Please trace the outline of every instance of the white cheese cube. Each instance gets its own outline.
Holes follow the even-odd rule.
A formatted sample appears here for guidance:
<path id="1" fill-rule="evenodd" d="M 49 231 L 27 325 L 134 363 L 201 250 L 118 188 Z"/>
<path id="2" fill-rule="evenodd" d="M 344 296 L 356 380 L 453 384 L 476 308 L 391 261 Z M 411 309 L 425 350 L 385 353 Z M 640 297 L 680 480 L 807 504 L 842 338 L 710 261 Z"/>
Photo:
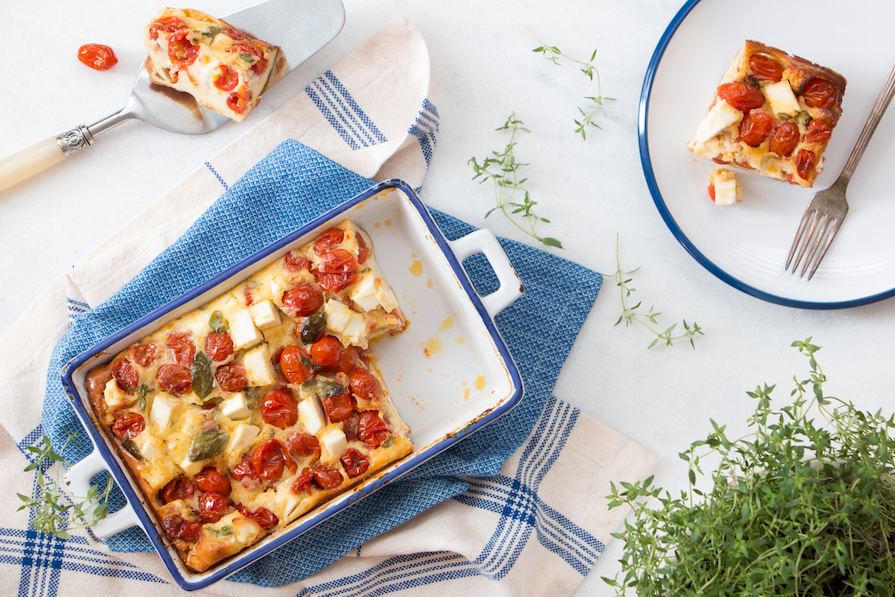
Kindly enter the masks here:
<path id="1" fill-rule="evenodd" d="M 245 396 L 243 392 L 239 392 L 230 398 L 221 402 L 220 407 L 221 412 L 223 415 L 235 420 L 238 419 L 243 419 L 251 415 L 251 411 L 248 406 Z"/>
<path id="2" fill-rule="evenodd" d="M 145 460 L 151 460 L 162 453 L 164 446 L 161 441 L 156 438 L 150 437 L 143 444 L 141 450 L 141 454 Z"/>
<path id="3" fill-rule="evenodd" d="M 130 406 L 136 402 L 139 394 L 129 394 L 121 390 L 114 378 L 109 380 L 104 388 L 104 400 L 109 408 L 113 410 Z"/>
<path id="4" fill-rule="evenodd" d="M 347 439 L 343 431 L 337 428 L 333 428 L 325 432 L 320 438 L 320 443 L 330 456 L 331 461 L 337 460 L 345 451 L 347 447 Z"/>
<path id="5" fill-rule="evenodd" d="M 234 343 L 234 348 L 238 350 L 256 344 L 262 340 L 263 336 L 254 323 L 250 310 L 247 308 L 239 311 L 229 318 L 229 329 L 231 337 Z"/>
<path id="6" fill-rule="evenodd" d="M 364 311 L 371 311 L 380 305 L 377 295 L 376 281 L 377 279 L 373 272 L 369 272 L 363 279 L 355 284 L 349 295 L 352 300 Z"/>
<path id="7" fill-rule="evenodd" d="M 149 417 L 150 421 L 156 424 L 160 428 L 165 428 L 170 424 L 175 409 L 178 403 L 172 398 L 168 398 L 163 395 L 157 395 L 153 400 Z"/>
<path id="8" fill-rule="evenodd" d="M 390 312 L 399 307 L 398 301 L 390 287 L 384 279 L 379 278 L 376 281 L 377 300 L 386 312 Z"/>
<path id="9" fill-rule="evenodd" d="M 253 305 L 248 308 L 254 323 L 261 331 L 280 324 L 281 320 L 279 311 L 271 300 L 265 300 L 261 302 Z"/>
<path id="10" fill-rule="evenodd" d="M 237 541 L 242 545 L 246 545 L 252 540 L 260 534 L 262 530 L 259 524 L 253 520 L 246 517 L 234 517 L 232 526 L 234 527 L 234 535 Z"/>
<path id="11" fill-rule="evenodd" d="M 263 345 L 249 351 L 244 355 L 242 363 L 246 372 L 246 377 L 250 386 L 264 386 L 273 384 L 275 380 L 275 373 L 269 358 L 267 346 Z"/>
<path id="12" fill-rule="evenodd" d="M 716 205 L 726 206 L 733 205 L 742 200 L 743 191 L 741 186 L 735 178 L 733 171 L 715 168 L 711 177 L 711 183 L 714 187 L 715 199 Z"/>
<path id="13" fill-rule="evenodd" d="M 204 467 L 206 463 L 203 461 L 193 462 L 187 457 L 182 460 L 179 466 L 188 476 L 192 477 L 199 473 Z"/>
<path id="14" fill-rule="evenodd" d="M 240 424 L 231 435 L 230 442 L 227 450 L 230 457 L 237 457 L 246 451 L 254 439 L 260 432 L 260 428 L 254 425 Z"/>
<path id="15" fill-rule="evenodd" d="M 800 105 L 788 81 L 784 79 L 778 82 L 765 86 L 762 90 L 775 115 L 779 117 L 783 115 L 795 116 L 800 110 Z"/>
<path id="16" fill-rule="evenodd" d="M 272 297 L 280 301 L 287 288 L 287 281 L 281 276 L 276 276 L 269 281 L 270 292 Z"/>
<path id="17" fill-rule="evenodd" d="M 360 314 L 352 312 L 348 322 L 342 333 L 345 338 L 350 341 L 354 339 L 356 345 L 364 334 L 367 326 L 365 317 Z"/>
<path id="18" fill-rule="evenodd" d="M 299 494 L 295 494 L 290 491 L 287 495 L 284 504 L 284 517 L 286 521 L 290 521 L 301 513 L 300 507 L 307 501 L 310 496 L 303 492 Z M 286 484 L 287 487 L 292 484 Z"/>
<path id="19" fill-rule="evenodd" d="M 309 434 L 315 435 L 325 426 L 326 422 L 325 415 L 321 404 L 316 396 L 310 396 L 298 405 L 299 420 L 302 425 Z"/>
<path id="20" fill-rule="evenodd" d="M 326 317 L 326 327 L 336 333 L 343 334 L 346 326 L 348 325 L 353 312 L 344 304 L 330 298 L 324 306 Z"/>
<path id="21" fill-rule="evenodd" d="M 726 128 L 741 121 L 744 116 L 743 112 L 731 106 L 724 100 L 718 99 L 714 106 L 708 112 L 698 127 L 694 139 L 697 144 L 704 143 Z"/>

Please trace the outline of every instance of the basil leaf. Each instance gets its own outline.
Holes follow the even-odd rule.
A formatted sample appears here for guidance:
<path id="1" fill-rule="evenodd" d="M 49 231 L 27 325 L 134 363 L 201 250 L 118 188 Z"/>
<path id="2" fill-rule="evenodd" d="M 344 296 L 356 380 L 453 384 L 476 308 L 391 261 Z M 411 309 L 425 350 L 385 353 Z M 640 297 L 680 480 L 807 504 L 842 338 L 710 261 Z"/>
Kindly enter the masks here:
<path id="1" fill-rule="evenodd" d="M 300 334 L 300 338 L 303 344 L 309 344 L 313 343 L 326 327 L 326 312 L 322 309 L 307 318 L 302 326 Z"/>
<path id="2" fill-rule="evenodd" d="M 318 396 L 323 397 L 331 397 L 339 395 L 345 392 L 344 386 L 339 383 L 320 378 L 316 378 L 315 381 L 315 389 Z"/>
<path id="3" fill-rule="evenodd" d="M 209 325 L 213 331 L 218 332 L 223 332 L 229 329 L 228 323 L 226 319 L 224 319 L 222 312 L 216 309 L 212 314 L 209 320 Z"/>
<path id="4" fill-rule="evenodd" d="M 192 388 L 197 397 L 201 399 L 205 398 L 213 390 L 213 377 L 211 360 L 204 352 L 198 352 L 191 367 L 191 378 Z"/>
<path id="5" fill-rule="evenodd" d="M 387 448 L 394 444 L 394 443 L 396 439 L 394 435 L 389 435 L 381 445 L 381 447 Z"/>
<path id="6" fill-rule="evenodd" d="M 188 453 L 188 458 L 191 462 L 195 462 L 211 458 L 223 452 L 226 447 L 229 437 L 227 433 L 217 429 L 202 429 L 194 437 Z"/>
<path id="7" fill-rule="evenodd" d="M 139 461 L 143 461 L 143 457 L 139 449 L 133 441 L 129 438 L 124 438 L 121 442 L 122 446 L 136 459 Z"/>

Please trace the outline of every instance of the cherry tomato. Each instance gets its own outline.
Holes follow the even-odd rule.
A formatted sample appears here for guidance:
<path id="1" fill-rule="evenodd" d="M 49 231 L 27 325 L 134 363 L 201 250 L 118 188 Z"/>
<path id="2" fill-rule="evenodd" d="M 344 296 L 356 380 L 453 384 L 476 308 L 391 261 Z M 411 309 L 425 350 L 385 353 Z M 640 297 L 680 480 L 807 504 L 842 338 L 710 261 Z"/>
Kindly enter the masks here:
<path id="1" fill-rule="evenodd" d="M 290 272 L 299 272 L 303 270 L 311 271 L 311 263 L 308 259 L 293 251 L 291 251 L 284 256 L 284 268 Z"/>
<path id="2" fill-rule="evenodd" d="M 213 331 L 207 335 L 205 342 L 205 353 L 214 361 L 220 362 L 225 360 L 234 353 L 234 344 L 232 338 L 228 332 L 224 331 L 221 332 Z"/>
<path id="3" fill-rule="evenodd" d="M 214 374 L 220 388 L 225 391 L 234 392 L 239 392 L 245 390 L 248 386 L 245 369 L 242 365 L 234 363 L 219 366 Z"/>
<path id="4" fill-rule="evenodd" d="M 325 465 L 319 464 L 312 470 L 312 475 L 315 482 L 321 487 L 325 489 L 332 489 L 338 487 L 342 482 L 343 478 L 340 471 L 336 468 Z"/>
<path id="5" fill-rule="evenodd" d="M 239 81 L 238 73 L 230 66 L 221 64 L 218 68 L 220 72 L 213 76 L 213 83 L 215 87 L 222 91 L 231 91 L 235 88 Z"/>
<path id="6" fill-rule="evenodd" d="M 391 433 L 385 423 L 381 418 L 379 412 L 370 410 L 359 413 L 359 422 L 357 434 L 358 439 L 364 442 L 367 446 L 376 447 L 386 440 Z"/>
<path id="7" fill-rule="evenodd" d="M 254 510 L 250 510 L 246 507 L 240 507 L 239 509 L 242 514 L 258 523 L 265 530 L 272 528 L 278 523 L 278 519 L 274 514 L 264 507 L 260 507 Z"/>
<path id="8" fill-rule="evenodd" d="M 350 346 L 346 347 L 343 347 L 341 357 L 337 367 L 337 371 L 349 374 L 357 368 L 359 362 L 358 349 L 354 346 Z"/>
<path id="9" fill-rule="evenodd" d="M 369 255 L 369 250 L 363 237 L 361 234 L 357 234 L 356 237 L 359 249 L 358 254 L 357 260 L 359 264 L 363 264 L 367 259 Z"/>
<path id="10" fill-rule="evenodd" d="M 242 483 L 245 488 L 251 490 L 255 490 L 260 487 L 260 482 L 254 469 L 251 456 L 247 455 L 243 455 L 242 459 L 231 471 L 231 476 Z"/>
<path id="11" fill-rule="evenodd" d="M 764 110 L 754 109 L 744 117 L 739 126 L 739 136 L 738 140 L 743 142 L 752 147 L 756 147 L 762 143 L 770 133 L 774 123 L 774 118 Z"/>
<path id="12" fill-rule="evenodd" d="M 192 520 L 187 520 L 176 514 L 170 514 L 162 520 L 162 525 L 166 533 L 173 538 L 189 542 L 195 541 L 198 537 L 201 526 L 200 522 Z"/>
<path id="13" fill-rule="evenodd" d="M 330 368 L 337 366 L 340 362 L 342 355 L 342 346 L 340 341 L 332 336 L 325 335 L 314 342 L 311 347 L 310 352 L 310 357 L 312 362 L 321 367 Z"/>
<path id="14" fill-rule="evenodd" d="M 321 398 L 321 403 L 326 413 L 328 419 L 331 423 L 344 421 L 348 419 L 354 410 L 356 405 L 354 399 L 349 393 L 346 392 L 335 396 L 325 396 Z"/>
<path id="15" fill-rule="evenodd" d="M 782 78 L 784 66 L 772 58 L 762 54 L 755 54 L 750 57 L 748 62 L 752 75 L 755 79 L 779 82 Z"/>
<path id="16" fill-rule="evenodd" d="M 290 455 L 297 458 L 302 458 L 312 456 L 315 460 L 320 457 L 321 451 L 319 440 L 315 436 L 305 433 L 295 433 L 286 440 L 286 445 Z"/>
<path id="17" fill-rule="evenodd" d="M 182 31 L 168 36 L 168 54 L 169 58 L 173 64 L 181 68 L 192 64 L 198 56 L 199 52 L 199 48 L 192 43 L 188 37 L 188 31 Z"/>
<path id="18" fill-rule="evenodd" d="M 114 362 L 111 373 L 116 380 L 117 384 L 120 388 L 128 393 L 132 393 L 137 387 L 139 383 L 139 374 L 132 362 L 126 359 L 120 358 Z"/>
<path id="19" fill-rule="evenodd" d="M 331 228 L 322 233 L 316 240 L 314 244 L 314 251 L 317 255 L 322 256 L 330 252 L 344 241 L 344 231 L 339 228 Z"/>
<path id="20" fill-rule="evenodd" d="M 348 252 L 343 249 L 335 249 L 327 254 L 318 268 L 317 277 L 318 283 L 326 289 L 332 292 L 339 292 L 356 281 L 356 275 L 358 267 L 355 258 Z"/>
<path id="21" fill-rule="evenodd" d="M 265 481 L 271 481 L 279 479 L 285 469 L 287 457 L 283 444 L 276 439 L 272 438 L 266 441 L 254 450 L 252 456 L 252 463 L 255 473 L 260 480 Z"/>
<path id="22" fill-rule="evenodd" d="M 349 386 L 351 393 L 360 398 L 366 400 L 373 400 L 378 397 L 382 396 L 382 390 L 379 382 L 374 375 L 366 371 L 360 370 L 354 372 L 349 378 Z"/>
<path id="23" fill-rule="evenodd" d="M 150 38 L 157 41 L 159 30 L 168 33 L 172 33 L 182 29 L 186 29 L 187 25 L 183 21 L 176 17 L 170 16 L 166 16 L 154 21 L 150 26 Z"/>
<path id="24" fill-rule="evenodd" d="M 816 154 L 809 150 L 803 149 L 797 154 L 796 161 L 796 169 L 799 176 L 803 179 L 807 180 L 814 169 L 816 164 Z"/>
<path id="25" fill-rule="evenodd" d="M 195 478 L 196 485 L 203 491 L 226 495 L 230 493 L 231 489 L 231 484 L 229 479 L 224 475 L 218 471 L 215 467 L 210 466 L 204 468 Z"/>
<path id="26" fill-rule="evenodd" d="M 246 305 L 250 306 L 254 303 L 254 298 L 250 288 L 247 285 L 243 290 Z"/>
<path id="27" fill-rule="evenodd" d="M 78 51 L 78 58 L 82 63 L 91 68 L 102 71 L 107 70 L 115 66 L 118 62 L 113 50 L 109 46 L 97 44 L 87 44 L 80 47 Z"/>
<path id="28" fill-rule="evenodd" d="M 166 345 L 171 351 L 174 361 L 178 364 L 184 367 L 190 367 L 194 361 L 196 349 L 193 343 L 191 333 L 186 331 L 175 331 L 170 334 L 166 341 Z"/>
<path id="29" fill-rule="evenodd" d="M 166 504 L 176 500 L 187 500 L 193 497 L 196 487 L 192 480 L 185 477 L 178 477 L 167 484 L 159 491 L 159 498 Z"/>
<path id="30" fill-rule="evenodd" d="M 252 100 L 253 95 L 251 91 L 243 88 L 241 91 L 232 92 L 227 99 L 227 106 L 234 112 L 238 114 L 243 114 Z M 251 304 L 248 301 L 247 304 Z"/>
<path id="31" fill-rule="evenodd" d="M 114 434 L 121 439 L 132 439 L 140 434 L 145 428 L 145 421 L 142 415 L 130 412 L 126 412 L 116 417 L 112 430 Z"/>
<path id="32" fill-rule="evenodd" d="M 788 157 L 793 151 L 799 142 L 800 132 L 798 126 L 791 121 L 786 121 L 779 125 L 773 134 L 770 141 L 769 150 L 775 153 L 782 157 Z"/>
<path id="33" fill-rule="evenodd" d="M 324 301 L 323 293 L 319 287 L 307 282 L 302 282 L 284 293 L 282 300 L 285 311 L 290 315 L 297 317 L 309 316 L 319 310 Z"/>
<path id="34" fill-rule="evenodd" d="M 714 184 L 710 184 L 708 188 L 708 193 L 710 197 L 713 202 L 715 201 L 715 191 Z"/>
<path id="35" fill-rule="evenodd" d="M 198 513 L 204 523 L 214 523 L 220 520 L 229 509 L 229 503 L 225 496 L 212 492 L 206 492 L 201 495 L 199 499 L 199 508 Z"/>
<path id="36" fill-rule="evenodd" d="M 310 494 L 312 489 L 313 474 L 308 468 L 300 474 L 292 484 L 291 489 L 294 493 L 298 493 L 302 492 Z"/>
<path id="37" fill-rule="evenodd" d="M 252 64 L 251 69 L 256 75 L 261 75 L 267 69 L 267 60 L 263 56 L 263 52 L 258 48 L 250 44 L 236 44 L 227 50 L 242 55 L 249 55 L 258 59 Z"/>
<path id="38" fill-rule="evenodd" d="M 752 109 L 761 107 L 765 103 L 765 98 L 761 91 L 758 87 L 750 85 L 742 81 L 737 81 L 718 86 L 718 96 L 733 107 L 744 112 L 748 112 Z"/>
<path id="39" fill-rule="evenodd" d="M 223 32 L 234 40 L 236 41 L 244 39 L 245 35 L 240 31 L 234 28 L 230 27 L 224 27 Z"/>
<path id="40" fill-rule="evenodd" d="M 130 359 L 142 366 L 145 367 L 151 366 L 157 358 L 158 346 L 154 343 L 150 343 L 143 345 L 134 345 L 130 347 L 129 352 Z"/>
<path id="41" fill-rule="evenodd" d="M 313 370 L 302 362 L 302 358 L 308 358 L 308 356 L 298 345 L 288 345 L 283 350 L 280 356 L 280 367 L 282 372 L 288 381 L 293 384 L 300 384 L 309 379 L 313 376 Z"/>
<path id="42" fill-rule="evenodd" d="M 369 469 L 370 463 L 368 459 L 364 455 L 354 448 L 349 448 L 340 458 L 341 461 L 349 477 L 353 478 L 364 473 Z"/>
<path id="43" fill-rule="evenodd" d="M 189 369 L 180 365 L 172 364 L 168 364 L 163 366 L 158 370 L 156 378 L 159 384 L 167 391 L 173 394 L 180 395 L 190 392 L 192 390 L 191 379 L 191 374 Z"/>
<path id="44" fill-rule="evenodd" d="M 812 119 L 809 124 L 805 136 L 805 141 L 809 143 L 819 143 L 828 140 L 831 136 L 831 128 L 825 120 Z"/>
<path id="45" fill-rule="evenodd" d="M 284 390 L 277 390 L 268 395 L 263 401 L 261 406 L 262 418 L 266 423 L 282 429 L 294 425 L 297 421 L 298 414 L 296 401 L 288 391 Z"/>
<path id="46" fill-rule="evenodd" d="M 836 88 L 831 82 L 821 78 L 813 77 L 805 84 L 799 97 L 804 100 L 806 105 L 810 107 L 830 109 L 835 107 L 837 103 L 838 95 Z"/>

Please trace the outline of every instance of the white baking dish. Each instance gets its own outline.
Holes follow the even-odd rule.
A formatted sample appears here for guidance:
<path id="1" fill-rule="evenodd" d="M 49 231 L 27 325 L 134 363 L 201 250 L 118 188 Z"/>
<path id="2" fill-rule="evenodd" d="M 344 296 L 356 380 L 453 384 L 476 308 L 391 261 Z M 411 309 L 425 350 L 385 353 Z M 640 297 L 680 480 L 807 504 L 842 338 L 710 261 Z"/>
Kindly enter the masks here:
<path id="1" fill-rule="evenodd" d="M 446 240 L 417 196 L 402 181 L 391 181 L 375 186 L 110 337 L 75 358 L 63 371 L 63 382 L 77 413 L 96 449 L 69 470 L 65 478 L 75 495 L 86 495 L 92 476 L 109 470 L 127 498 L 129 505 L 91 527 L 95 535 L 103 539 L 132 526 L 142 527 L 177 583 L 187 591 L 203 588 L 230 575 L 427 460 L 509 410 L 522 396 L 522 381 L 492 318 L 522 294 L 523 286 L 494 235 L 482 229 L 452 242 Z M 159 533 L 153 510 L 95 418 L 83 383 L 90 368 L 107 363 L 118 352 L 169 321 L 210 300 L 346 217 L 356 222 L 371 235 L 378 263 L 399 299 L 410 323 L 403 333 L 376 341 L 377 365 L 383 375 L 395 405 L 412 430 L 413 453 L 376 474 L 354 488 L 302 516 L 292 524 L 204 573 L 194 573 L 185 567 L 163 533 Z M 473 288 L 461 264 L 466 257 L 482 252 L 492 267 L 501 286 L 493 293 L 481 298 Z"/>

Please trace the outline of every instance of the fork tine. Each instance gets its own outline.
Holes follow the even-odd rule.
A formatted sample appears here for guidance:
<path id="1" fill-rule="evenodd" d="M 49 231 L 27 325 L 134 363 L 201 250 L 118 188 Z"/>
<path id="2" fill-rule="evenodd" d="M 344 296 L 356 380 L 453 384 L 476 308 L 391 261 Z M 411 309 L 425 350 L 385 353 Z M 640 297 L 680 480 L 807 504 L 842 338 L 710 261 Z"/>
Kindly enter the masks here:
<path id="1" fill-rule="evenodd" d="M 817 211 L 812 211 L 811 216 L 810 225 L 805 235 L 802 240 L 800 248 L 792 268 L 792 273 L 795 273 L 802 258 L 814 234 L 818 222 L 821 216 Z"/>
<path id="2" fill-rule="evenodd" d="M 808 277 L 809 282 L 811 280 L 827 251 L 842 224 L 842 219 L 837 219 L 832 222 L 828 235 L 820 252 L 817 257 L 815 262 Z"/>
<path id="3" fill-rule="evenodd" d="M 824 238 L 830 222 L 830 216 L 824 215 L 821 216 L 820 225 L 815 236 L 812 244 L 804 263 L 799 277 L 805 277 L 804 276 L 812 262 L 816 253 Z"/>
<path id="4" fill-rule="evenodd" d="M 809 218 L 812 214 L 811 210 L 806 210 L 801 221 L 786 262 L 785 267 L 785 271 L 789 269 L 792 259 L 799 244 L 803 233 L 809 220 Z"/>

